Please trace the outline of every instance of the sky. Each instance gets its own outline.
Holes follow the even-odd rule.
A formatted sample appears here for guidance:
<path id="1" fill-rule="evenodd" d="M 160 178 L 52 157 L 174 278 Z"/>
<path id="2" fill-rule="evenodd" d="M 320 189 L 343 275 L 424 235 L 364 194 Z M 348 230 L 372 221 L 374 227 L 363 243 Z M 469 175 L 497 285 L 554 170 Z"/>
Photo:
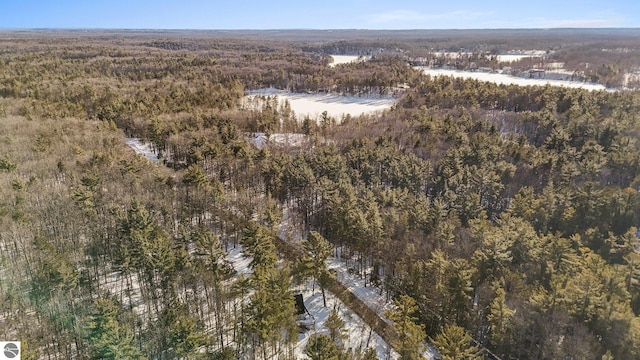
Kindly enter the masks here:
<path id="1" fill-rule="evenodd" d="M 44 28 L 85 29 L 489 29 L 512 28 L 640 28 L 640 0 L 542 0 L 523 2 L 515 0 L 294 0 L 83 0 L 0 0 L 0 28 L 11 29 Z"/>

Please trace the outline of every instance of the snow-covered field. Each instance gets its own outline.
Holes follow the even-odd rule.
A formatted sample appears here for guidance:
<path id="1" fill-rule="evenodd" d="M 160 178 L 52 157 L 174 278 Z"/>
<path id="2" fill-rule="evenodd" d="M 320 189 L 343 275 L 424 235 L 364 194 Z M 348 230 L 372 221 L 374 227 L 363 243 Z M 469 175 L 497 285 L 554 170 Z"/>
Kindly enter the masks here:
<path id="1" fill-rule="evenodd" d="M 506 63 L 519 61 L 526 58 L 530 58 L 534 56 L 530 55 L 515 55 L 508 54 L 504 55 L 497 55 L 497 60 L 500 62 L 504 62 Z"/>
<path id="2" fill-rule="evenodd" d="M 323 112 L 325 111 L 339 123 L 341 122 L 342 118 L 348 114 L 354 117 L 388 109 L 395 103 L 396 99 L 392 97 L 372 96 L 345 96 L 330 94 L 303 94 L 269 88 L 259 90 L 249 91 L 247 97 L 264 96 L 277 96 L 281 105 L 286 100 L 288 100 L 299 121 L 308 116 L 314 120 L 318 120 Z"/>
<path id="3" fill-rule="evenodd" d="M 359 56 L 345 55 L 329 55 L 333 58 L 333 62 L 328 65 L 331 67 L 335 67 L 336 65 L 354 62 L 359 61 L 357 60 L 361 57 Z"/>
<path id="4" fill-rule="evenodd" d="M 517 77 L 499 73 L 491 73 L 453 70 L 448 69 L 421 67 L 415 67 L 420 70 L 421 70 L 426 74 L 433 76 L 449 76 L 474 79 L 482 81 L 493 82 L 499 84 L 504 84 L 526 86 L 530 86 L 534 85 L 543 86 L 548 84 L 554 86 L 560 86 L 574 88 L 580 88 L 590 90 L 606 90 L 605 86 L 598 84 L 584 82 L 541 79 L 533 79 Z"/>
<path id="5" fill-rule="evenodd" d="M 513 51 L 506 54 L 501 54 L 497 55 L 497 60 L 500 62 L 504 62 L 506 63 L 519 61 L 526 58 L 540 58 L 546 55 L 546 51 L 534 50 L 528 50 L 526 51 Z"/>
<path id="6" fill-rule="evenodd" d="M 527 58 L 538 58 L 543 57 L 546 53 L 545 51 L 535 50 L 524 50 L 520 51 L 511 51 L 505 54 L 496 55 L 499 62 L 505 62 L 505 63 L 518 61 Z M 464 56 L 470 56 L 474 54 L 470 52 L 435 52 L 435 56 L 447 57 L 451 59 L 456 59 L 460 58 Z"/>

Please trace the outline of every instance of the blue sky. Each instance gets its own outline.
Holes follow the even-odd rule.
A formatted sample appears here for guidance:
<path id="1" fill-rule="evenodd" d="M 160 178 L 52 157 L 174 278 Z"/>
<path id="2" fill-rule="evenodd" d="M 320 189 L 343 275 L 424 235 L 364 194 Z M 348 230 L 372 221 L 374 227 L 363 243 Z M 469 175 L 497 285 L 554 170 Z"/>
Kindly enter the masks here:
<path id="1" fill-rule="evenodd" d="M 640 0 L 613 0 L 605 1 L 583 0 L 545 0 L 529 1 L 527 5 L 517 0 L 441 0 L 437 1 L 401 0 L 266 0 L 257 1 L 233 0 L 52 0 L 0 0 L 0 28 L 116 28 L 139 29 L 288 29 L 295 28 L 322 29 L 476 29 L 499 28 L 610 27 L 640 27 Z"/>

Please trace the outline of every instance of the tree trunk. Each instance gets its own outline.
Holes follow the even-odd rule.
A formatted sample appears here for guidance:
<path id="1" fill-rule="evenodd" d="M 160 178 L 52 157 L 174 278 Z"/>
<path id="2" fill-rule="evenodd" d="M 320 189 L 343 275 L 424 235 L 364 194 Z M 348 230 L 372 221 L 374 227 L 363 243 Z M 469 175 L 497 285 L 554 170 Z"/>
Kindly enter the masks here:
<path id="1" fill-rule="evenodd" d="M 324 287 L 321 286 L 321 290 L 323 299 L 323 305 L 326 309 L 327 305 L 326 300 L 326 296 Z"/>

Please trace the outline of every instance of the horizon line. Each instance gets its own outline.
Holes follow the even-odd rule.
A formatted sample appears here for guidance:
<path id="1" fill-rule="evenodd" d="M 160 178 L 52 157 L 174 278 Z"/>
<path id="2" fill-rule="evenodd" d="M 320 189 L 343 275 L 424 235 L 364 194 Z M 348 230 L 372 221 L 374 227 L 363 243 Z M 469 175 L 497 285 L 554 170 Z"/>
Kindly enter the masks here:
<path id="1" fill-rule="evenodd" d="M 211 31 L 392 31 L 396 32 L 403 31 L 466 31 L 489 30 L 501 30 L 505 31 L 514 30 L 640 30 L 640 26 L 636 27 L 527 27 L 519 28 L 515 27 L 495 28 L 422 28 L 400 29 L 390 28 L 386 29 L 372 28 L 209 28 L 136 28 L 98 27 L 94 28 L 86 27 L 43 27 L 21 28 L 5 28 L 0 26 L 0 31 L 115 31 Z"/>

